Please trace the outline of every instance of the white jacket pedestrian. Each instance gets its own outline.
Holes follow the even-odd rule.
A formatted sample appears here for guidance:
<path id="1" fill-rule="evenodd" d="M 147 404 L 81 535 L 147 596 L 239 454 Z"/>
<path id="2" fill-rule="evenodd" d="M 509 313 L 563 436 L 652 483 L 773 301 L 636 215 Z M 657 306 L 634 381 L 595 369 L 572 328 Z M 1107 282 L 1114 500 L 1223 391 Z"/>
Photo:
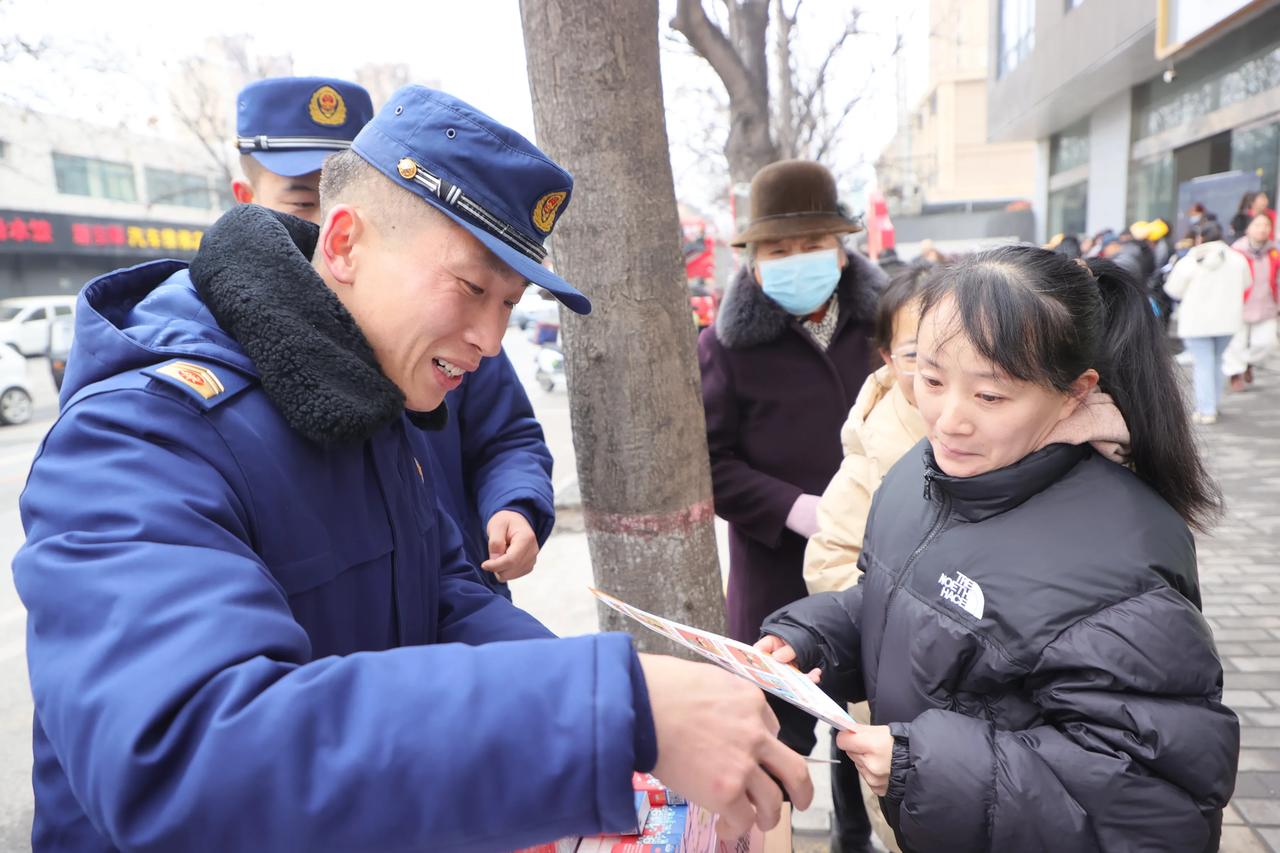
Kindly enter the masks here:
<path id="1" fill-rule="evenodd" d="M 1233 336 L 1243 328 L 1244 294 L 1250 284 L 1250 274 L 1247 261 L 1223 241 L 1214 241 L 1193 247 L 1174 267 L 1164 287 L 1167 294 L 1181 303 L 1178 313 L 1178 334 L 1183 338 Z"/>
<path id="2" fill-rule="evenodd" d="M 1174 267 L 1164 287 L 1169 296 L 1182 302 L 1178 310 L 1178 330 L 1194 360 L 1193 382 L 1196 404 L 1195 421 L 1204 424 L 1215 424 L 1225 383 L 1222 367 L 1223 356 L 1232 337 L 1244 328 L 1244 295 L 1252 280 L 1248 263 L 1242 255 L 1218 239 L 1195 246 Z"/>

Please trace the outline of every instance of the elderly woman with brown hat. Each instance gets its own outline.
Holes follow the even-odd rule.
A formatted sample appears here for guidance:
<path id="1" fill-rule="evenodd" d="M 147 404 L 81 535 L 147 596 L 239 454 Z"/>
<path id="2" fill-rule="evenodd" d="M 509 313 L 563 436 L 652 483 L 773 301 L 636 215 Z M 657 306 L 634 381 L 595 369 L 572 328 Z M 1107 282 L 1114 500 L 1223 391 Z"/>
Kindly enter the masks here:
<path id="1" fill-rule="evenodd" d="M 751 645 L 758 639 L 762 621 L 775 610 L 807 595 L 802 569 L 807 538 L 817 530 L 817 501 L 842 462 L 841 428 L 873 364 L 870 340 L 877 292 L 885 281 L 884 273 L 864 257 L 843 247 L 839 236 L 862 230 L 838 205 L 834 177 L 816 162 L 789 160 L 762 167 L 751 182 L 751 223 L 731 244 L 745 248 L 749 260 L 727 292 L 714 325 L 700 334 L 699 354 L 716 513 L 729 522 L 730 569 L 727 596 L 729 636 Z M 783 727 L 782 740 L 807 755 L 815 743 L 813 718 L 788 705 L 774 705 Z M 854 814 L 849 828 L 864 840 L 832 849 L 866 849 L 865 814 Z"/>

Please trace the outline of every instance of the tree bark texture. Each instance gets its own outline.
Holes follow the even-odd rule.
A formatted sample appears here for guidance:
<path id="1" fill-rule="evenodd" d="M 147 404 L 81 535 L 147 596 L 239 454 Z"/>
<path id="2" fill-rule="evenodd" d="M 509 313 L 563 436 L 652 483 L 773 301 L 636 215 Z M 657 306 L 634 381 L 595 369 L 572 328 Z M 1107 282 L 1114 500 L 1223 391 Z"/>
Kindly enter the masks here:
<path id="1" fill-rule="evenodd" d="M 660 80 L 657 3 L 640 0 L 520 0 L 538 145 L 576 176 L 573 196 L 551 242 L 556 271 L 588 293 L 594 312 L 584 318 L 561 310 L 572 425 L 589 547 L 597 586 L 643 609 L 718 632 L 724 631 L 724 602 L 714 533 L 709 464 L 689 297 L 683 263 Z M 631 631 L 643 649 L 670 651 L 673 645 L 602 606 L 601 627 Z"/>

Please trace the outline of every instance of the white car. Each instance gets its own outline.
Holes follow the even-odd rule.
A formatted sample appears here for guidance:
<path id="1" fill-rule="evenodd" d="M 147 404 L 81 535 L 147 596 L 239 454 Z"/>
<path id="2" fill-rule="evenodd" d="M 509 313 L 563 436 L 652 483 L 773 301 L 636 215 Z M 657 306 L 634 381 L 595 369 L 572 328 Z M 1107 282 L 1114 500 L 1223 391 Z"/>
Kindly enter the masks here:
<path id="1" fill-rule="evenodd" d="M 516 326 L 524 332 L 540 324 L 557 324 L 559 320 L 559 304 L 549 292 L 537 287 L 528 287 L 512 312 L 509 323 Z"/>
<path id="2" fill-rule="evenodd" d="M 31 419 L 33 412 L 32 396 L 27 377 L 27 359 L 10 346 L 0 344 L 0 424 L 13 425 L 25 423 Z"/>
<path id="3" fill-rule="evenodd" d="M 46 355 L 49 349 L 51 325 L 55 318 L 72 316 L 76 299 L 75 295 L 55 296 L 18 297 L 0 300 L 0 344 L 7 344 L 26 356 Z"/>

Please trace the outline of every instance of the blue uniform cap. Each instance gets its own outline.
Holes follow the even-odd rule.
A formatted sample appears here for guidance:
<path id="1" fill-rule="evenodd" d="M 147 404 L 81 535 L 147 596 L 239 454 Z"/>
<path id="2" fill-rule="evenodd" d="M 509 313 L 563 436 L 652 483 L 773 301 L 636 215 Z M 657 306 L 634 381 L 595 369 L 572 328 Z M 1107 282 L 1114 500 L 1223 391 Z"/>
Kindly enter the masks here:
<path id="1" fill-rule="evenodd" d="M 318 171 L 328 156 L 347 147 L 374 114 L 369 92 L 359 85 L 338 79 L 317 77 L 282 77 L 259 80 L 246 86 L 237 96 L 237 146 L 242 154 L 249 154 L 270 171 L 286 177 L 294 177 Z"/>
<path id="2" fill-rule="evenodd" d="M 573 177 L 524 137 L 452 95 L 413 84 L 398 90 L 352 143 L 351 149 L 397 184 L 414 193 L 464 227 L 501 260 L 529 281 L 547 289 L 563 304 L 580 315 L 591 312 L 588 298 L 541 264 L 547 255 L 544 242 L 572 197 Z"/>

